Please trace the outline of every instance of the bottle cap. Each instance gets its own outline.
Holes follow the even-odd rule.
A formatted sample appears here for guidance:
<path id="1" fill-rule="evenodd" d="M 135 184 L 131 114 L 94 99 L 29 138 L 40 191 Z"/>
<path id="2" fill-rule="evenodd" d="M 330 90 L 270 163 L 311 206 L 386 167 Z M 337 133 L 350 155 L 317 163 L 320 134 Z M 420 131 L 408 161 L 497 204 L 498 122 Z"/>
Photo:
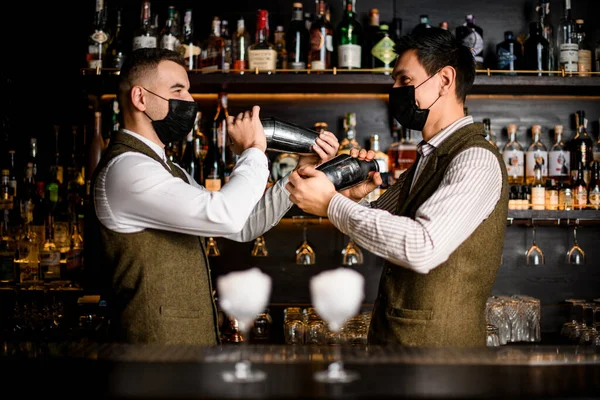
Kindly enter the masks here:
<path id="1" fill-rule="evenodd" d="M 303 8 L 303 4 L 300 2 L 294 2 L 293 4 L 293 8 Z"/>
<path id="2" fill-rule="evenodd" d="M 517 125 L 515 124 L 509 124 L 507 128 L 507 129 L 509 133 L 512 132 L 516 132 L 517 130 Z"/>
<path id="3" fill-rule="evenodd" d="M 532 134 L 537 134 L 541 133 L 541 125 L 533 125 L 532 128 Z"/>
<path id="4" fill-rule="evenodd" d="M 562 134 L 563 132 L 563 126 L 561 125 L 555 125 L 554 130 L 555 134 Z"/>
<path id="5" fill-rule="evenodd" d="M 377 14 L 379 14 L 379 10 L 376 8 L 371 8 L 369 12 L 370 15 Z"/>

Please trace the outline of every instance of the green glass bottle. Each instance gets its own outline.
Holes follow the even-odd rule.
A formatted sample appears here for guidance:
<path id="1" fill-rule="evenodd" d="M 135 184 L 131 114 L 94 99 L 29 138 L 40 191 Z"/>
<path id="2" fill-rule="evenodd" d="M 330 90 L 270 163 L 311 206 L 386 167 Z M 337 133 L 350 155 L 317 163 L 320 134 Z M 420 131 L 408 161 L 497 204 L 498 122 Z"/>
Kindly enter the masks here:
<path id="1" fill-rule="evenodd" d="M 361 24 L 357 21 L 354 9 L 354 0 L 346 0 L 346 9 L 342 20 L 338 26 L 337 31 L 338 45 L 337 49 L 338 53 L 338 68 L 361 68 L 362 47 L 363 33 Z"/>

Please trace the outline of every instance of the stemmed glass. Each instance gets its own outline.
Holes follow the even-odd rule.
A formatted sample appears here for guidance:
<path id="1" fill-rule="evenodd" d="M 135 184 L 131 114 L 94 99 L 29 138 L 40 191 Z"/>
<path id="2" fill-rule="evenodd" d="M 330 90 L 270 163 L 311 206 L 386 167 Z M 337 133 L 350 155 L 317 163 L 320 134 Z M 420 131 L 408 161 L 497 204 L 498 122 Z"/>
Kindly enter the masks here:
<path id="1" fill-rule="evenodd" d="M 264 238 L 265 237 L 261 235 L 255 239 L 251 253 L 251 256 L 258 257 L 267 257 L 268 255 L 268 251 L 266 246 L 266 242 Z"/>
<path id="2" fill-rule="evenodd" d="M 214 237 L 209 237 L 207 240 L 206 248 L 206 252 L 207 256 L 211 257 L 215 257 L 220 256 L 220 251 L 218 247 L 218 245 Z"/>
<path id="3" fill-rule="evenodd" d="M 545 260 L 544 255 L 540 247 L 537 246 L 536 241 L 536 228 L 535 224 L 532 224 L 533 232 L 533 237 L 532 246 L 528 250 L 526 254 L 526 265 L 541 265 L 545 264 Z"/>
<path id="4" fill-rule="evenodd" d="M 349 238 L 348 244 L 346 246 L 342 251 L 342 265 L 347 266 L 359 265 L 363 264 L 363 256 L 362 251 L 356 244 L 352 238 Z"/>
<path id="5" fill-rule="evenodd" d="M 573 233 L 574 243 L 572 247 L 568 250 L 567 255 L 567 260 L 568 264 L 580 265 L 585 264 L 585 254 L 582 248 L 578 245 L 577 238 L 577 234 L 576 234 L 578 227 L 576 224 L 573 229 Z"/>
<path id="6" fill-rule="evenodd" d="M 220 306 L 227 315 L 237 320 L 239 329 L 244 339 L 240 349 L 240 360 L 236 363 L 233 371 L 223 371 L 222 376 L 224 381 L 233 383 L 256 382 L 264 380 L 266 376 L 266 372 L 251 368 L 251 362 L 247 353 L 249 335 L 254 319 L 266 308 L 271 292 L 271 278 L 255 267 L 244 271 L 235 271 L 219 277 L 217 281 L 217 289 Z"/>
<path id="7" fill-rule="evenodd" d="M 361 304 L 364 298 L 364 277 L 359 273 L 349 268 L 339 267 L 339 268 L 322 272 L 310 279 L 311 300 L 318 314 L 328 325 L 329 330 L 339 336 L 343 326 L 349 319 L 359 313 Z M 319 371 L 314 374 L 314 379 L 323 383 L 345 383 L 353 381 L 360 377 L 356 371 L 349 371 L 344 368 L 341 355 L 341 344 L 336 344 L 335 349 L 334 361 L 329 364 L 327 370 Z"/>
<path id="8" fill-rule="evenodd" d="M 292 219 L 295 224 L 301 225 L 303 230 L 302 234 L 303 240 L 300 246 L 296 250 L 296 264 L 305 265 L 314 265 L 316 262 L 316 255 L 313 248 L 310 245 L 307 238 L 307 233 L 308 225 L 322 222 L 321 221 L 321 217 L 316 217 L 318 218 L 307 216 L 301 215 L 299 216 L 293 216 Z"/>

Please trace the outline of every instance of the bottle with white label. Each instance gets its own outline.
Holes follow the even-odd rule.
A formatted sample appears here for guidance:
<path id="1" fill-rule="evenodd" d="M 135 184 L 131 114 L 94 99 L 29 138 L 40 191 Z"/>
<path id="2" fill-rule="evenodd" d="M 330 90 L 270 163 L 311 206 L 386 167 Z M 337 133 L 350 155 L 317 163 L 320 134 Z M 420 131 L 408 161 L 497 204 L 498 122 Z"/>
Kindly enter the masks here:
<path id="1" fill-rule="evenodd" d="M 351 69 L 354 68 L 361 68 L 362 48 L 363 34 L 361 24 L 357 21 L 354 9 L 354 0 L 346 0 L 346 9 L 343 18 L 337 28 L 338 54 L 338 67 Z"/>
<path id="2" fill-rule="evenodd" d="M 576 35 L 578 47 L 578 68 L 579 76 L 591 76 L 590 72 L 592 72 L 592 52 L 591 47 L 586 39 L 586 34 L 584 28 L 584 19 L 576 19 Z"/>
<path id="3" fill-rule="evenodd" d="M 52 281 L 61 279 L 61 255 L 59 250 L 54 241 L 54 224 L 52 215 L 48 215 L 46 221 L 46 239 L 39 253 L 39 264 L 41 279 L 45 281 Z"/>
<path id="4" fill-rule="evenodd" d="M 541 165 L 536 164 L 534 168 L 534 176 L 533 180 L 531 184 L 531 208 L 534 210 L 545 210 L 545 186 L 544 179 L 542 176 L 542 172 Z"/>
<path id="5" fill-rule="evenodd" d="M 559 56 L 559 67 L 568 73 L 576 73 L 578 69 L 578 52 L 579 48 L 576 36 L 576 27 L 571 15 L 571 0 L 564 0 L 564 12 L 563 17 L 560 21 L 558 28 L 557 45 L 557 52 Z"/>
<path id="6" fill-rule="evenodd" d="M 549 169 L 548 176 L 559 181 L 562 180 L 569 180 L 570 176 L 570 159 L 571 159 L 569 147 L 563 141 L 563 125 L 556 125 L 554 129 L 555 142 L 551 148 L 548 154 Z"/>
<path id="7" fill-rule="evenodd" d="M 257 12 L 257 21 L 256 42 L 248 47 L 249 65 L 250 70 L 254 70 L 258 69 L 259 72 L 270 72 L 276 70 L 277 56 L 277 52 L 275 46 L 268 41 L 269 34 L 268 15 L 268 11 L 260 8 Z"/>
<path id="8" fill-rule="evenodd" d="M 141 48 L 156 48 L 158 45 L 158 35 L 156 29 L 152 24 L 151 3 L 149 0 L 145 0 L 142 4 L 140 25 L 133 34 L 133 40 L 132 51 Z"/>
<path id="9" fill-rule="evenodd" d="M 328 69 L 332 68 L 332 55 L 334 50 L 333 45 L 333 38 L 334 30 L 330 22 L 326 18 L 326 11 L 327 5 L 324 0 L 319 0 L 316 19 L 312 24 L 309 33 L 310 49 L 309 47 L 308 58 L 309 68 L 316 71 Z"/>
<path id="10" fill-rule="evenodd" d="M 532 137 L 533 139 L 531 144 L 526 151 L 526 158 L 525 162 L 526 168 L 526 183 L 531 185 L 535 178 L 535 167 L 539 165 L 541 172 L 541 176 L 544 182 L 548 175 L 548 152 L 545 146 L 540 140 L 541 132 L 541 125 L 532 125 Z"/>
<path id="11" fill-rule="evenodd" d="M 508 132 L 509 140 L 504 147 L 502 151 L 503 159 L 507 169 L 508 181 L 509 185 L 522 185 L 524 182 L 524 153 L 523 148 L 517 139 L 517 124 L 510 124 L 508 127 Z"/>

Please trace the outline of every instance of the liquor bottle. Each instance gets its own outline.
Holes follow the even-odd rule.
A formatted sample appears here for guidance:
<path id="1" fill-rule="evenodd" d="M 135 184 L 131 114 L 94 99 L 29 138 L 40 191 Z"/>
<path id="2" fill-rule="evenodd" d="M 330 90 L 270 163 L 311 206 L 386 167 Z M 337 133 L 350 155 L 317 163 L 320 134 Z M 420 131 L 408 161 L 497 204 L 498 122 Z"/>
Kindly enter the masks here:
<path id="1" fill-rule="evenodd" d="M 590 183 L 588 186 L 588 201 L 590 207 L 597 210 L 600 209 L 600 162 L 594 161 L 592 165 L 592 171 Z"/>
<path id="2" fill-rule="evenodd" d="M 307 57 L 307 53 L 310 45 L 309 40 L 309 34 L 303 19 L 303 6 L 301 2 L 294 2 L 293 5 L 292 19 L 288 30 L 286 42 L 288 59 L 288 68 L 301 70 L 306 69 Z"/>
<path id="3" fill-rule="evenodd" d="M 440 21 L 439 28 L 440 28 L 444 30 L 449 30 L 449 23 L 446 21 L 442 21 L 441 23 Z"/>
<path id="4" fill-rule="evenodd" d="M 186 68 L 189 71 L 200 68 L 200 60 L 201 48 L 199 43 L 195 36 L 193 20 L 192 14 L 194 10 L 187 8 L 184 13 L 182 32 L 182 39 L 178 48 L 179 53 L 184 57 Z"/>
<path id="5" fill-rule="evenodd" d="M 525 68 L 528 70 L 538 71 L 538 77 L 543 75 L 542 71 L 547 71 L 549 68 L 548 63 L 549 45 L 547 40 L 542 35 L 542 29 L 539 22 L 531 22 L 529 25 L 529 35 L 524 44 L 524 52 Z"/>
<path id="6" fill-rule="evenodd" d="M 351 69 L 356 68 L 361 68 L 362 58 L 363 33 L 361 24 L 356 20 L 356 13 L 354 9 L 354 0 L 346 0 L 346 8 L 342 20 L 337 27 L 336 36 L 338 43 L 337 49 L 338 57 L 338 67 Z"/>
<path id="7" fill-rule="evenodd" d="M 17 278 L 15 271 L 15 259 L 17 259 L 17 241 L 8 234 L 9 230 L 6 222 L 3 217 L 0 221 L 0 283 L 4 284 L 16 282 Z"/>
<path id="8" fill-rule="evenodd" d="M 237 29 L 233 39 L 232 47 L 233 49 L 233 69 L 239 71 L 245 71 L 248 67 L 248 47 L 250 44 L 250 36 L 245 27 L 245 21 L 242 16 L 237 20 Z"/>
<path id="9" fill-rule="evenodd" d="M 397 124 L 394 124 L 399 127 L 395 132 L 400 132 L 400 139 L 390 145 L 387 152 L 389 157 L 389 171 L 393 177 L 394 181 L 398 180 L 401 174 L 405 172 L 417 159 L 417 144 L 412 141 L 412 130 L 401 127 Z"/>
<path id="10" fill-rule="evenodd" d="M 396 53 L 394 51 L 394 47 L 395 43 L 390 36 L 388 24 L 381 24 L 379 31 L 376 37 L 377 42 L 371 50 L 371 54 L 374 61 L 373 68 L 384 70 L 384 75 L 389 75 L 394 66 L 394 63 L 397 57 Z"/>
<path id="11" fill-rule="evenodd" d="M 356 114 L 352 112 L 346 114 L 343 124 L 345 132 L 345 137 L 340 143 L 340 145 L 337 154 L 350 154 L 351 149 L 355 148 L 360 149 L 361 147 L 356 140 Z"/>
<path id="12" fill-rule="evenodd" d="M 278 25 L 274 34 L 274 43 L 277 54 L 276 69 L 288 69 L 288 58 L 285 37 L 284 26 Z"/>
<path id="13" fill-rule="evenodd" d="M 464 23 L 456 28 L 456 36 L 457 40 L 470 49 L 474 56 L 476 69 L 480 69 L 483 68 L 483 52 L 484 48 L 483 33 L 483 29 L 474 23 L 475 22 L 473 14 L 467 14 Z"/>
<path id="14" fill-rule="evenodd" d="M 368 179 L 370 173 L 378 171 L 379 164 L 374 160 L 360 160 L 347 154 L 340 154 L 332 159 L 319 165 L 316 169 L 322 171 L 334 185 L 336 191 L 344 190 L 363 182 Z"/>
<path id="15" fill-rule="evenodd" d="M 65 279 L 77 282 L 82 280 L 83 266 L 84 242 L 81 234 L 79 217 L 75 215 L 71 223 L 70 230 L 70 245 L 66 255 L 65 270 Z"/>
<path id="16" fill-rule="evenodd" d="M 221 21 L 219 17 L 215 16 L 212 21 L 212 25 L 211 32 L 207 39 L 203 41 L 200 57 L 200 65 L 203 69 L 216 70 L 220 68 L 222 64 L 221 58 L 225 42 L 221 35 Z"/>
<path id="17" fill-rule="evenodd" d="M 274 118 L 262 118 L 261 122 L 263 126 L 267 143 L 267 150 L 281 152 L 300 154 L 314 154 L 313 145 L 315 145 L 319 132 L 302 127 L 298 125 L 294 124 Z"/>
<path id="18" fill-rule="evenodd" d="M 536 164 L 534 168 L 534 172 L 533 177 L 531 184 L 531 208 L 534 210 L 545 210 L 545 182 L 542 176 L 542 169 L 540 164 Z"/>
<path id="19" fill-rule="evenodd" d="M 575 136 L 570 140 L 571 158 L 571 166 L 579 165 L 579 161 L 583 163 L 584 174 L 583 178 L 589 183 L 589 167 L 592 160 L 592 152 L 593 142 L 587 131 L 587 121 L 585 117 L 585 110 L 578 110 L 576 113 L 576 124 L 577 130 Z M 574 179 L 574 174 L 576 171 L 572 169 L 571 172 L 571 178 Z"/>
<path id="20" fill-rule="evenodd" d="M 429 16 L 426 14 L 422 14 L 419 18 L 420 22 L 413 28 L 412 33 L 417 33 L 421 32 L 425 29 L 431 28 L 431 26 L 429 22 Z"/>
<path id="21" fill-rule="evenodd" d="M 591 47 L 586 39 L 586 36 L 584 28 L 584 19 L 576 19 L 576 35 L 578 47 L 578 68 L 579 76 L 591 76 L 590 73 L 592 70 L 592 54 Z"/>
<path id="22" fill-rule="evenodd" d="M 133 34 L 133 40 L 132 51 L 141 48 L 156 48 L 158 44 L 158 35 L 155 28 L 152 24 L 151 1 L 147 0 L 142 1 L 140 24 Z"/>
<path id="23" fill-rule="evenodd" d="M 532 142 L 528 148 L 525 155 L 526 159 L 525 161 L 526 171 L 526 184 L 531 184 L 535 178 L 535 165 L 540 167 L 541 178 L 545 180 L 548 176 L 548 153 L 546 147 L 541 141 L 541 125 L 533 125 L 531 130 L 532 132 Z"/>
<path id="24" fill-rule="evenodd" d="M 483 120 L 484 128 L 486 135 L 486 140 L 491 144 L 497 149 L 498 149 L 497 141 L 495 133 L 492 129 L 491 126 L 491 122 L 490 118 L 484 118 Z"/>
<path id="25" fill-rule="evenodd" d="M 61 255 L 59 250 L 54 241 L 54 219 L 51 213 L 46 216 L 46 236 L 45 241 L 39 253 L 39 264 L 41 279 L 47 282 L 61 279 Z"/>
<path id="26" fill-rule="evenodd" d="M 496 46 L 497 68 L 501 70 L 513 71 L 521 69 L 521 62 L 523 58 L 522 47 L 520 43 L 516 40 L 512 31 L 504 31 L 504 41 L 500 43 Z M 511 73 L 507 75 L 516 75 L 516 73 Z"/>
<path id="27" fill-rule="evenodd" d="M 504 161 L 507 169 L 508 181 L 509 185 L 523 185 L 525 178 L 524 174 L 525 160 L 523 148 L 517 139 L 517 124 L 510 124 L 507 129 L 509 138 L 509 140 L 504 147 L 502 151 Z"/>
<path id="28" fill-rule="evenodd" d="M 332 67 L 333 41 L 334 30 L 330 22 L 326 19 L 325 14 L 327 6 L 326 2 L 323 0 L 319 0 L 318 7 L 317 18 L 312 24 L 309 32 L 310 42 L 310 49 L 308 55 L 309 68 L 315 71 L 329 69 Z"/>
<path id="29" fill-rule="evenodd" d="M 579 48 L 576 37 L 576 29 L 575 24 L 571 17 L 571 0 L 564 0 L 564 12 L 558 26 L 557 46 L 557 50 L 559 61 L 559 67 L 568 73 L 576 73 L 578 68 L 578 52 Z"/>
<path id="30" fill-rule="evenodd" d="M 228 145 L 227 132 L 227 117 L 229 116 L 228 107 L 228 94 L 225 92 L 220 92 L 218 102 L 217 109 L 213 121 L 217 126 L 217 137 L 219 150 L 221 154 L 222 160 L 224 166 L 230 165 L 233 161 L 234 157 L 232 150 Z"/>
<path id="31" fill-rule="evenodd" d="M 548 176 L 559 181 L 562 180 L 570 180 L 570 167 L 571 157 L 569 149 L 565 144 L 563 140 L 563 125 L 555 125 L 554 132 L 555 142 L 548 153 L 549 169 Z"/>
<path id="32" fill-rule="evenodd" d="M 205 181 L 204 180 L 204 185 L 207 190 L 214 191 L 219 191 L 224 183 L 224 165 L 219 148 L 217 123 L 213 120 L 211 142 L 203 164 Z"/>
<path id="33" fill-rule="evenodd" d="M 538 5 L 535 7 L 538 13 L 540 26 L 542 27 L 542 35 L 548 42 L 548 70 L 554 70 L 557 68 L 556 63 L 556 41 L 554 28 L 551 21 L 550 8 L 550 0 L 538 0 Z"/>
<path id="34" fill-rule="evenodd" d="M 267 72 L 273 71 L 276 69 L 277 57 L 277 53 L 274 45 L 268 41 L 269 35 L 268 11 L 260 8 L 257 13 L 257 26 L 255 38 L 255 43 L 251 44 L 248 49 L 249 65 L 250 70 L 255 70 Z"/>
<path id="35" fill-rule="evenodd" d="M 38 169 L 38 165 L 37 152 L 38 154 L 37 138 L 33 137 L 31 137 L 29 141 L 29 152 L 27 160 L 27 163 L 31 163 L 32 164 L 33 172 L 33 177 L 35 181 L 37 178 Z"/>
<path id="36" fill-rule="evenodd" d="M 115 13 L 114 32 L 107 49 L 107 67 L 120 70 L 126 57 L 126 47 L 123 39 L 122 22 L 122 8 L 116 8 Z"/>
<path id="37" fill-rule="evenodd" d="M 93 27 L 92 32 L 88 40 L 87 63 L 87 67 L 95 69 L 104 67 L 103 63 L 107 53 L 107 48 L 110 36 L 106 27 L 107 11 L 104 0 L 96 0 Z"/>
<path id="38" fill-rule="evenodd" d="M 201 168 L 201 161 L 199 155 L 196 150 L 194 130 L 193 129 L 187 134 L 186 140 L 185 147 L 181 158 L 180 165 L 192 178 L 198 182 L 202 182 L 197 180 L 200 174 L 199 171 Z"/>
<path id="39" fill-rule="evenodd" d="M 587 188 L 588 186 L 586 180 L 584 179 L 585 175 L 585 167 L 584 163 L 580 161 L 578 164 L 575 180 L 574 178 L 572 187 L 573 195 L 573 209 L 585 209 L 587 206 L 587 195 L 588 191 Z"/>
<path id="40" fill-rule="evenodd" d="M 179 40 L 180 36 L 179 27 L 177 22 L 175 19 L 176 14 L 176 10 L 175 6 L 169 6 L 167 12 L 167 17 L 165 21 L 165 24 L 160 33 L 159 47 L 175 51 L 179 50 L 178 49 L 180 44 Z"/>
<path id="41" fill-rule="evenodd" d="M 223 40 L 223 46 L 221 50 L 220 65 L 220 69 L 224 72 L 229 72 L 233 64 L 233 51 L 232 44 L 233 40 L 229 32 L 229 24 L 227 20 L 223 20 L 221 23 L 221 37 Z"/>
<path id="42" fill-rule="evenodd" d="M 600 162 L 600 134 L 599 132 L 597 141 L 593 143 L 592 148 L 592 157 L 593 161 Z M 600 126 L 600 122 L 599 120 L 599 124 Z"/>
<path id="43" fill-rule="evenodd" d="M 550 210 L 559 210 L 559 191 L 558 187 L 557 180 L 550 178 L 546 180 L 545 191 L 545 209 Z"/>
<path id="44" fill-rule="evenodd" d="M 362 52 L 363 58 L 362 63 L 362 67 L 369 69 L 375 68 L 375 56 L 371 52 L 373 48 L 378 42 L 378 35 L 380 27 L 380 14 L 378 8 L 371 8 L 369 11 L 369 24 L 365 26 L 365 31 L 364 48 Z"/>
<path id="45" fill-rule="evenodd" d="M 370 150 L 375 152 L 373 159 L 378 165 L 378 169 L 381 174 L 382 179 L 383 183 L 368 194 L 365 198 L 369 202 L 376 201 L 385 190 L 387 186 L 388 180 L 389 156 L 385 152 L 381 151 L 379 139 L 379 135 L 373 133 L 370 137 Z"/>
<path id="46" fill-rule="evenodd" d="M 17 190 L 18 188 L 18 180 L 16 170 L 16 150 L 12 149 L 8 151 L 8 169 L 9 173 L 8 184 L 10 188 L 11 195 L 16 198 L 18 194 Z"/>
<path id="47" fill-rule="evenodd" d="M 393 40 L 395 41 L 402 37 L 402 31 L 403 23 L 402 18 L 398 16 L 397 7 L 397 3 L 395 0 L 393 3 L 393 17 L 392 21 L 389 26 L 392 39 Z"/>

